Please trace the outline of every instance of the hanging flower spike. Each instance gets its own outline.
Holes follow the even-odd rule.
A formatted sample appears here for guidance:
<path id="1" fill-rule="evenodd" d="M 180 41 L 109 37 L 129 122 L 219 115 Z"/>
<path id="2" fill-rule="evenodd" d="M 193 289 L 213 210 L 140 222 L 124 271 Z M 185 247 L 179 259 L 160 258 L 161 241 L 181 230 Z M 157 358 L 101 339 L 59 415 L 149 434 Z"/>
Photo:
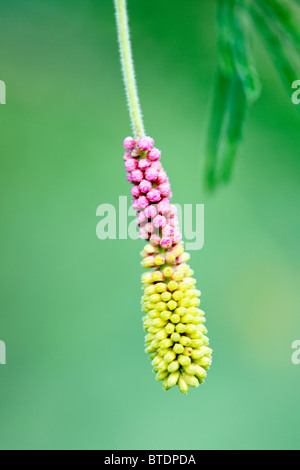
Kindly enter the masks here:
<path id="1" fill-rule="evenodd" d="M 142 308 L 145 315 L 143 320 L 146 333 L 146 351 L 150 356 L 157 380 L 163 382 L 163 388 L 167 390 L 177 385 L 184 394 L 188 392 L 190 386 L 197 387 L 204 382 L 211 363 L 212 350 L 209 348 L 204 313 L 200 308 L 200 291 L 195 288 L 196 281 L 193 277 L 193 272 L 187 263 L 190 257 L 185 251 L 178 225 L 175 206 L 170 203 L 171 194 L 169 180 L 160 163 L 161 152 L 153 147 L 154 141 L 149 137 L 141 137 L 138 142 L 129 137 L 124 140 L 124 146 L 128 153 L 125 162 L 128 180 L 133 183 L 132 193 L 134 210 L 136 209 L 141 238 L 148 241 L 141 254 L 143 258 L 142 265 L 145 269 L 152 269 L 142 276 L 144 294 L 142 298 Z"/>
<path id="2" fill-rule="evenodd" d="M 196 387 L 203 382 L 211 363 L 212 350 L 208 346 L 209 342 L 206 333 L 204 312 L 199 309 L 201 293 L 195 287 L 196 282 L 193 278 L 193 272 L 187 263 L 189 255 L 185 253 L 176 213 L 176 207 L 170 203 L 172 195 L 168 177 L 160 164 L 161 153 L 154 145 L 153 138 L 145 136 L 144 128 L 134 72 L 127 13 L 126 0 L 114 0 L 115 6 L 122 67 L 131 120 L 135 138 L 129 137 L 124 140 L 125 153 L 124 158 L 128 181 L 133 184 L 131 192 L 133 199 L 133 207 L 136 211 L 140 237 L 148 242 L 141 254 L 143 258 L 142 266 L 149 271 L 142 276 L 144 294 L 142 298 L 142 307 L 145 314 L 144 325 L 146 332 L 146 352 L 150 354 L 157 380 L 163 381 L 163 387 L 167 390 L 177 385 L 183 393 L 187 393 L 190 386 Z"/>

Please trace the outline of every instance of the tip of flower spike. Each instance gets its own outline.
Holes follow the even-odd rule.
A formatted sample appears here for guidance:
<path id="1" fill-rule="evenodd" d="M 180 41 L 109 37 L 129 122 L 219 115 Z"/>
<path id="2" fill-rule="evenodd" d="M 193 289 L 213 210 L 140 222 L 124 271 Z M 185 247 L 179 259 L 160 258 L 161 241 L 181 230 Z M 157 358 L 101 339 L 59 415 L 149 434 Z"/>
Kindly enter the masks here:
<path id="1" fill-rule="evenodd" d="M 126 150 L 130 150 L 134 148 L 135 147 L 137 143 L 135 139 L 131 137 L 127 137 L 124 141 L 123 143 L 124 147 Z"/>
<path id="2" fill-rule="evenodd" d="M 154 140 L 150 137 L 143 137 L 139 139 L 138 144 L 138 148 L 143 151 L 147 151 L 151 150 L 154 144 Z"/>

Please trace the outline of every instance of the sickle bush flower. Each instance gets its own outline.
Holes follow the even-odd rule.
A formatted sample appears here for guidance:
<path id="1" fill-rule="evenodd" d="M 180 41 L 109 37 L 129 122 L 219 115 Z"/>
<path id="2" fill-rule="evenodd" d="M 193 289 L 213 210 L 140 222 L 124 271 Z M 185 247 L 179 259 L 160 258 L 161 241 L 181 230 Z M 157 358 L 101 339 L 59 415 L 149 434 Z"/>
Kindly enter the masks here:
<path id="1" fill-rule="evenodd" d="M 145 314 L 143 321 L 146 334 L 146 351 L 150 356 L 157 380 L 163 382 L 163 388 L 167 390 L 177 385 L 185 395 L 191 387 L 198 387 L 205 379 L 211 363 L 212 351 L 209 347 L 204 313 L 200 308 L 200 291 L 196 289 L 196 281 L 193 277 L 193 272 L 187 263 L 190 255 L 185 252 L 176 214 L 176 207 L 170 203 L 171 193 L 168 178 L 159 161 L 162 152 L 155 148 L 153 138 L 143 137 L 136 142 L 133 138 L 129 137 L 124 140 L 124 146 L 127 151 L 124 158 L 128 181 L 132 182 L 133 207 L 137 212 L 137 221 L 140 228 L 140 237 L 148 242 L 142 252 L 142 266 L 149 271 L 144 273 L 142 277 L 143 288 L 142 309 Z"/>
<path id="2" fill-rule="evenodd" d="M 121 59 L 128 102 L 135 138 L 127 137 L 124 141 L 125 152 L 124 157 L 127 179 L 132 185 L 131 193 L 133 197 L 132 206 L 136 212 L 140 238 L 147 242 L 141 253 L 143 267 L 147 270 L 142 277 L 143 289 L 142 308 L 145 315 L 143 320 L 146 333 L 146 351 L 150 356 L 157 380 L 163 382 L 163 388 L 167 390 L 177 385 L 182 392 L 186 394 L 190 387 L 197 387 L 205 380 L 211 361 L 212 350 L 208 347 L 209 343 L 206 330 L 204 313 L 200 308 L 200 291 L 196 289 L 196 282 L 193 276 L 193 272 L 187 263 L 190 257 L 185 251 L 178 223 L 176 206 L 171 203 L 172 193 L 168 177 L 160 162 L 161 154 L 160 150 L 154 147 L 154 140 L 150 137 L 145 136 L 144 128 L 135 79 L 129 32 L 126 0 L 114 0 L 115 4 Z"/>

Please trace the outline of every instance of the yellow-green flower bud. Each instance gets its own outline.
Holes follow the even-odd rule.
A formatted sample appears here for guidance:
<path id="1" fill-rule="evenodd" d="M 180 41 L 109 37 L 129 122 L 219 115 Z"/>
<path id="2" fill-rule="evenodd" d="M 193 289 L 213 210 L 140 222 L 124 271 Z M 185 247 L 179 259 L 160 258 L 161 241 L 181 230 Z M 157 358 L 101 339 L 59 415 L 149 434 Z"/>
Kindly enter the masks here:
<path id="1" fill-rule="evenodd" d="M 151 295 L 156 293 L 156 290 L 155 285 L 151 285 L 145 288 L 145 294 L 151 296 Z"/>
<path id="2" fill-rule="evenodd" d="M 175 270 L 173 274 L 172 275 L 172 280 L 177 281 L 175 282 L 180 282 L 184 277 L 184 273 L 179 271 L 180 270 Z"/>
<path id="3" fill-rule="evenodd" d="M 160 316 L 160 312 L 157 310 L 154 309 L 152 310 L 148 313 L 148 317 L 152 319 L 159 318 Z"/>
<path id="4" fill-rule="evenodd" d="M 160 344 L 160 340 L 155 339 L 155 340 L 152 341 L 150 345 L 152 349 L 158 349 L 158 348 Z"/>
<path id="5" fill-rule="evenodd" d="M 170 319 L 172 323 L 176 323 L 175 324 L 180 322 L 180 316 L 176 314 L 174 314 L 170 317 L 172 318 Z"/>
<path id="6" fill-rule="evenodd" d="M 152 326 L 162 328 L 160 327 L 164 327 L 166 324 L 167 323 L 160 318 L 154 318 L 156 319 L 152 320 Z"/>
<path id="7" fill-rule="evenodd" d="M 168 348 L 172 346 L 173 345 L 173 341 L 172 340 L 168 338 L 169 339 L 166 339 L 162 340 L 160 344 L 160 348 Z"/>
<path id="8" fill-rule="evenodd" d="M 167 371 L 168 365 L 168 363 L 166 361 L 162 360 L 157 367 L 157 369 L 161 372 Z"/>
<path id="9" fill-rule="evenodd" d="M 192 359 L 197 361 L 203 357 L 203 354 L 201 350 L 199 349 L 193 349 L 193 350 L 191 355 Z"/>
<path id="10" fill-rule="evenodd" d="M 152 273 L 146 272 L 147 273 L 143 273 L 142 278 L 142 282 L 145 284 L 151 283 L 152 281 Z"/>
<path id="11" fill-rule="evenodd" d="M 205 356 L 201 358 L 199 358 L 201 359 L 197 361 L 197 364 L 205 368 L 209 368 L 211 364 L 212 360 L 211 358 Z"/>
<path id="12" fill-rule="evenodd" d="M 170 318 L 172 314 L 170 311 L 164 310 L 166 311 L 161 312 L 160 316 L 164 321 L 168 321 Z"/>
<path id="13" fill-rule="evenodd" d="M 177 306 L 177 302 L 173 301 L 175 300 L 170 300 L 172 301 L 169 301 L 167 305 L 169 309 L 169 310 L 173 311 L 175 310 Z"/>
<path id="14" fill-rule="evenodd" d="M 180 322 L 177 326 L 176 324 L 176 331 L 181 334 L 185 333 L 186 329 L 186 325 L 185 325 L 181 323 Z"/>
<path id="15" fill-rule="evenodd" d="M 147 269 L 150 268 L 151 268 L 155 266 L 155 258 L 152 256 L 147 256 L 149 257 L 144 258 L 141 264 L 142 264 L 143 268 Z"/>
<path id="16" fill-rule="evenodd" d="M 178 258 L 178 262 L 181 263 L 185 263 L 190 260 L 190 254 L 185 252 L 186 253 L 184 253 Z"/>
<path id="17" fill-rule="evenodd" d="M 179 333 L 175 333 L 175 332 L 171 335 L 171 339 L 175 342 L 179 342 L 181 337 Z"/>
<path id="18" fill-rule="evenodd" d="M 179 245 L 178 245 L 174 248 L 173 252 L 176 258 L 180 256 L 184 253 L 184 247 Z"/>
<path id="19" fill-rule="evenodd" d="M 184 347 L 180 344 L 176 343 L 173 348 L 174 352 L 179 355 L 183 353 L 184 351 Z"/>
<path id="20" fill-rule="evenodd" d="M 178 361 L 174 361 L 170 363 L 168 367 L 168 372 L 172 373 L 173 372 L 177 371 L 179 369 L 180 365 Z"/>
<path id="21" fill-rule="evenodd" d="M 195 334 L 197 330 L 197 329 L 196 325 L 192 324 L 188 324 L 186 327 L 186 334 L 191 335 Z"/>
<path id="22" fill-rule="evenodd" d="M 184 368 L 185 372 L 190 375 L 195 375 L 196 371 L 195 367 L 197 366 L 194 363 L 189 365 L 185 367 Z"/>
<path id="23" fill-rule="evenodd" d="M 167 391 L 168 389 L 169 391 L 168 380 L 169 376 L 165 378 L 163 382 L 163 389 Z"/>
<path id="24" fill-rule="evenodd" d="M 176 307 L 175 313 L 181 316 L 185 315 L 187 313 L 187 309 L 186 309 L 183 307 L 178 307 L 177 309 Z"/>
<path id="25" fill-rule="evenodd" d="M 204 344 L 203 339 L 204 336 L 203 335 L 199 330 L 198 328 L 194 333 L 190 334 L 191 339 L 197 339 L 201 340 L 203 344 L 202 345 Z"/>
<path id="26" fill-rule="evenodd" d="M 185 298 L 180 302 L 180 306 L 186 308 L 188 308 L 192 306 L 192 300 L 187 298 Z"/>
<path id="27" fill-rule="evenodd" d="M 180 376 L 178 382 L 179 387 L 182 393 L 187 394 L 189 390 L 189 386 L 186 382 L 182 376 Z"/>
<path id="28" fill-rule="evenodd" d="M 189 337 L 185 336 L 181 336 L 180 341 L 180 343 L 185 347 L 187 347 L 191 346 L 192 342 L 192 341 Z"/>
<path id="29" fill-rule="evenodd" d="M 173 298 L 176 302 L 180 301 L 184 298 L 184 294 L 179 290 L 176 290 L 172 295 Z"/>
<path id="30" fill-rule="evenodd" d="M 199 386 L 199 382 L 197 378 L 193 375 L 189 375 L 189 374 L 184 373 L 182 374 L 184 379 L 187 384 L 193 387 L 197 387 Z"/>
<path id="31" fill-rule="evenodd" d="M 166 310 L 167 306 L 168 305 L 164 302 L 158 302 L 156 305 L 156 309 L 160 312 L 162 312 Z"/>
<path id="32" fill-rule="evenodd" d="M 206 335 L 207 333 L 207 328 L 203 325 L 199 325 L 198 329 L 202 334 Z"/>
<path id="33" fill-rule="evenodd" d="M 179 372 L 173 372 L 169 375 L 168 380 L 168 387 L 170 388 L 174 387 L 177 383 L 180 375 Z"/>
<path id="34" fill-rule="evenodd" d="M 160 302 L 161 299 L 159 294 L 154 294 L 150 296 L 149 299 L 151 302 L 155 304 L 156 303 Z"/>
<path id="35" fill-rule="evenodd" d="M 161 295 L 161 300 L 165 302 L 167 302 L 171 300 L 172 296 L 170 292 L 163 292 Z"/>
<path id="36" fill-rule="evenodd" d="M 154 356 L 156 357 L 152 360 L 151 364 L 154 366 L 158 366 L 162 360 L 159 356 Z"/>
<path id="37" fill-rule="evenodd" d="M 150 244 L 148 244 L 144 247 L 144 251 L 150 255 L 155 253 L 156 252 L 156 248 Z"/>
<path id="38" fill-rule="evenodd" d="M 178 362 L 179 362 L 181 366 L 186 367 L 191 364 L 191 360 L 190 357 L 184 355 L 180 355 L 179 357 L 178 355 Z"/>
<path id="39" fill-rule="evenodd" d="M 176 353 L 175 355 L 174 351 L 168 351 L 164 357 L 165 362 L 170 363 L 176 358 Z"/>
<path id="40" fill-rule="evenodd" d="M 178 283 L 174 281 L 170 281 L 167 286 L 169 291 L 171 292 L 175 291 L 178 287 Z"/>
<path id="41" fill-rule="evenodd" d="M 163 266 L 165 263 L 165 257 L 161 254 L 160 254 L 156 256 L 154 262 L 156 266 Z"/>
<path id="42" fill-rule="evenodd" d="M 210 356 L 212 354 L 213 350 L 210 348 L 206 347 L 202 347 L 201 350 L 205 356 Z"/>
<path id="43" fill-rule="evenodd" d="M 168 336 L 167 331 L 166 333 L 165 329 L 160 330 L 155 336 L 155 339 L 159 341 L 159 342 L 167 338 Z"/>
<path id="44" fill-rule="evenodd" d="M 193 351 L 193 349 L 189 347 L 185 347 L 184 351 L 184 355 L 188 356 L 192 356 L 191 355 Z"/>
<path id="45" fill-rule="evenodd" d="M 161 294 L 167 291 L 167 287 L 165 283 L 161 282 L 159 283 L 154 286 L 156 291 L 157 292 Z"/>
<path id="46" fill-rule="evenodd" d="M 201 379 L 205 379 L 207 375 L 207 372 L 200 366 L 196 364 L 194 364 L 195 374 L 195 375 Z"/>
<path id="47" fill-rule="evenodd" d="M 150 343 L 155 339 L 155 335 L 149 334 L 148 333 L 145 337 L 145 341 L 147 342 L 151 342 Z"/>
<path id="48" fill-rule="evenodd" d="M 192 323 L 194 319 L 194 316 L 193 315 L 185 314 L 187 315 L 183 315 L 181 318 L 181 322 L 184 323 Z"/>
<path id="49" fill-rule="evenodd" d="M 193 348 L 200 348 L 202 345 L 202 340 L 198 339 L 192 339 L 191 341 L 191 345 L 189 345 Z"/>
<path id="50" fill-rule="evenodd" d="M 163 274 L 165 278 L 171 278 L 171 277 L 173 273 L 173 269 L 171 267 L 167 267 L 163 270 Z"/>
<path id="51" fill-rule="evenodd" d="M 158 270 L 159 271 L 156 271 L 151 274 L 151 278 L 153 282 L 162 282 L 164 280 L 164 276 L 162 272 Z"/>
<path id="52" fill-rule="evenodd" d="M 166 332 L 170 335 L 172 335 L 172 333 L 173 333 L 175 329 L 175 325 L 171 323 L 168 323 L 165 328 Z"/>
<path id="53" fill-rule="evenodd" d="M 167 376 L 168 378 L 169 373 L 166 371 L 161 371 L 157 373 L 156 378 L 157 381 L 161 381 L 165 379 Z"/>

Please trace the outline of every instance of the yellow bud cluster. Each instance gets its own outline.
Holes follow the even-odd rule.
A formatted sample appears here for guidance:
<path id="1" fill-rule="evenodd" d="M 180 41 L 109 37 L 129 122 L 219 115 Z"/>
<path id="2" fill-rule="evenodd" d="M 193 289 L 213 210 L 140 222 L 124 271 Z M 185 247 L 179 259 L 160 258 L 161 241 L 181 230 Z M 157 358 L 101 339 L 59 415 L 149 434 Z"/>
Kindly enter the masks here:
<path id="1" fill-rule="evenodd" d="M 150 244 L 146 245 L 144 249 L 141 253 L 142 259 L 142 265 L 144 269 L 159 267 L 163 266 L 166 264 L 173 266 L 176 266 L 185 263 L 190 260 L 190 255 L 184 251 L 183 243 L 178 244 L 170 250 L 162 252 L 158 247 L 154 247 Z"/>
<path id="2" fill-rule="evenodd" d="M 180 264 L 173 266 L 163 265 L 152 272 L 144 273 L 142 277 L 144 294 L 142 298 L 142 308 L 145 313 L 144 326 L 146 333 L 146 352 L 150 354 L 152 365 L 156 374 L 156 379 L 163 382 L 163 388 L 167 390 L 177 385 L 182 393 L 186 394 L 190 387 L 198 387 L 205 379 L 212 360 L 212 351 L 208 346 L 207 330 L 204 325 L 205 321 L 204 312 L 199 308 L 201 292 L 195 288 L 196 281 L 192 278 L 193 272 L 185 262 L 188 258 L 184 252 L 183 247 L 177 246 L 173 253 Z M 150 249 L 152 256 L 159 256 L 147 245 L 144 251 L 148 258 Z"/>

